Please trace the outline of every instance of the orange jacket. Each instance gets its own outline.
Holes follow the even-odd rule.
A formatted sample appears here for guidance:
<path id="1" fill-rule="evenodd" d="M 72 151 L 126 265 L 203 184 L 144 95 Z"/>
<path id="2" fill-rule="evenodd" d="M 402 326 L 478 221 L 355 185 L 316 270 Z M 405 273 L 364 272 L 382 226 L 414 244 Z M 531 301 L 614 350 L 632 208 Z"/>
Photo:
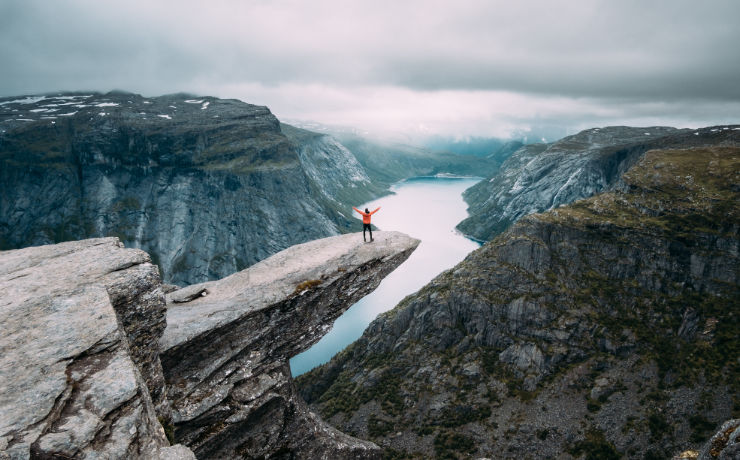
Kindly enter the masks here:
<path id="1" fill-rule="evenodd" d="M 371 215 L 378 211 L 381 208 L 379 207 L 373 211 L 368 213 L 366 213 L 354 207 L 353 208 L 354 210 L 362 215 L 363 224 L 370 224 L 371 222 Z"/>

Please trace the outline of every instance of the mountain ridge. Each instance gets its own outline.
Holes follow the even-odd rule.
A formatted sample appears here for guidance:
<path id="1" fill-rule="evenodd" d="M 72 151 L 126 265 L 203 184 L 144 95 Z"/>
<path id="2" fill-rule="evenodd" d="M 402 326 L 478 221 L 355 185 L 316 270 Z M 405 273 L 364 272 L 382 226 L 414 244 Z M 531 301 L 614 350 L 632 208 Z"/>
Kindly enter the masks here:
<path id="1" fill-rule="evenodd" d="M 356 230 L 360 225 L 351 214 L 351 207 L 390 192 L 390 184 L 423 171 L 453 172 L 472 170 L 469 159 L 421 153 L 418 160 L 394 159 L 393 177 L 380 178 L 377 172 L 384 163 L 371 154 L 355 153 L 333 137 L 280 124 L 267 108 L 234 100 L 178 93 L 154 98 L 120 91 L 103 94 L 77 92 L 1 98 L 0 108 L 0 250 L 93 237 L 116 236 L 128 246 L 140 248 L 151 254 L 167 282 L 182 285 L 217 279 L 240 270 L 294 244 Z M 475 159 L 476 168 L 491 162 Z"/>
<path id="2" fill-rule="evenodd" d="M 734 359 L 740 349 L 738 316 L 738 232 L 740 228 L 740 150 L 735 146 L 647 152 L 625 175 L 623 187 L 540 214 L 529 215 L 376 320 L 357 341 L 326 364 L 296 379 L 303 398 L 336 427 L 385 447 L 388 456 L 454 458 L 474 455 L 495 458 L 554 457 L 568 451 L 572 456 L 662 458 L 705 441 L 713 428 L 740 410 L 739 365 Z"/>
<path id="3" fill-rule="evenodd" d="M 149 98 L 123 93 L 34 97 L 27 104 L 13 99 L 0 102 L 0 155 L 3 193 L 0 202 L 0 242 L 5 249 L 93 236 L 116 235 L 127 245 L 149 250 L 168 282 L 186 284 L 226 276 L 292 244 L 337 233 L 353 223 L 336 214 L 323 195 L 311 191 L 313 185 L 304 172 L 294 146 L 280 131 L 278 120 L 265 108 L 236 101 L 212 98 L 184 99 L 184 95 Z M 257 224 L 266 231 L 260 235 L 252 231 Z M 35 122 L 17 121 L 32 116 Z"/>
<path id="4" fill-rule="evenodd" d="M 529 144 L 519 149 L 506 159 L 499 170 L 492 176 L 467 190 L 464 195 L 470 216 L 456 226 L 462 233 L 481 241 L 487 241 L 507 228 L 521 217 L 534 212 L 542 212 L 619 186 L 620 176 L 641 158 L 647 150 L 659 148 L 683 148 L 716 145 L 740 145 L 740 124 L 694 129 L 679 129 L 667 127 L 636 127 L 615 126 L 589 129 L 548 144 Z"/>

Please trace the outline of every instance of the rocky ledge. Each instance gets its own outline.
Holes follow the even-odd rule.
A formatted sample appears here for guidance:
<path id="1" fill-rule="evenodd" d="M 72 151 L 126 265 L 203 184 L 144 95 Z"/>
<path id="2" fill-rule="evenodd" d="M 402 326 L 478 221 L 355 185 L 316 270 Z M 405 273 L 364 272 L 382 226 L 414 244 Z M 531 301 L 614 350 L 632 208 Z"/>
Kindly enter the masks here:
<path id="1" fill-rule="evenodd" d="M 177 439 L 193 448 L 199 458 L 218 458 L 243 455 L 268 456 L 276 451 L 296 453 L 302 457 L 313 458 L 324 455 L 334 458 L 374 457 L 379 452 L 374 444 L 349 437 L 326 425 L 316 416 L 310 413 L 296 392 L 287 361 L 316 342 L 330 329 L 332 322 L 351 305 L 376 288 L 380 281 L 411 254 L 420 241 L 396 232 L 376 232 L 375 242 L 366 244 L 355 234 L 333 237 L 294 246 L 243 271 L 218 281 L 189 286 L 168 295 L 167 328 L 161 340 L 161 356 L 173 409 Z"/>
<path id="2" fill-rule="evenodd" d="M 116 238 L 104 238 L 0 252 L 0 323 L 3 327 L 0 343 L 0 458 L 158 458 L 176 458 L 158 419 L 153 401 L 167 414 L 164 383 L 158 356 L 157 341 L 165 327 L 165 310 L 158 272 L 144 251 L 123 248 Z"/>
<path id="3" fill-rule="evenodd" d="M 174 438 L 192 449 L 200 458 L 273 457 L 376 458 L 379 454 L 375 444 L 355 439 L 325 425 L 296 395 L 287 360 L 310 346 L 331 328 L 332 321 L 357 300 L 374 289 L 381 279 L 407 258 L 420 242 L 397 232 L 378 232 L 375 243 L 363 244 L 355 234 L 324 239 L 292 247 L 248 269 L 221 280 L 170 292 L 166 301 L 157 269 L 144 251 L 126 248 L 115 238 L 103 238 L 0 252 L 0 322 L 5 328 L 0 340 L 0 458 L 193 458 L 193 453 L 182 445 L 169 447 Z"/>

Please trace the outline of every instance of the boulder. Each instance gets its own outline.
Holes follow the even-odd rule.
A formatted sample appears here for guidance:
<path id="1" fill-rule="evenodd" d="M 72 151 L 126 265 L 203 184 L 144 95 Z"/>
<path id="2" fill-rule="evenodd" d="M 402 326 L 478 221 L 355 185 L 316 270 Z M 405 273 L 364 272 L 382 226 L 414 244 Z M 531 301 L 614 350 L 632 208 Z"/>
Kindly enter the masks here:
<path id="1" fill-rule="evenodd" d="M 152 458 L 169 445 L 152 401 L 152 396 L 166 408 L 162 373 L 155 344 L 164 328 L 164 299 L 159 287 L 159 275 L 145 252 L 124 248 L 116 238 L 104 238 L 0 252 L 0 322 L 4 329 L 0 339 L 0 449 L 9 458 Z"/>
<path id="2" fill-rule="evenodd" d="M 740 456 L 740 419 L 733 419 L 725 422 L 718 431 L 706 444 L 699 453 L 698 460 L 737 460 Z"/>

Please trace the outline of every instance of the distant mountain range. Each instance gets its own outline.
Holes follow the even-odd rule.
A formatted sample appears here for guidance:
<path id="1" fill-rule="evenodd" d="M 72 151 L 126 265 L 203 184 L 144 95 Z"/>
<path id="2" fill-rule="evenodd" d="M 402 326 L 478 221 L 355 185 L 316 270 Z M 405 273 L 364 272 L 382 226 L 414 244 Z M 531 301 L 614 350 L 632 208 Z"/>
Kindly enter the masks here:
<path id="1" fill-rule="evenodd" d="M 465 192 L 464 197 L 469 206 L 470 217 L 460 223 L 457 228 L 465 234 L 479 240 L 490 240 L 520 218 L 532 213 L 545 211 L 618 186 L 622 174 L 638 161 L 647 150 L 661 148 L 687 148 L 717 145 L 737 145 L 740 138 L 740 125 L 732 125 L 695 129 L 678 129 L 667 127 L 650 127 L 642 128 L 620 127 L 593 128 L 548 144 L 531 144 L 523 146 L 508 156 L 499 171 Z"/>

